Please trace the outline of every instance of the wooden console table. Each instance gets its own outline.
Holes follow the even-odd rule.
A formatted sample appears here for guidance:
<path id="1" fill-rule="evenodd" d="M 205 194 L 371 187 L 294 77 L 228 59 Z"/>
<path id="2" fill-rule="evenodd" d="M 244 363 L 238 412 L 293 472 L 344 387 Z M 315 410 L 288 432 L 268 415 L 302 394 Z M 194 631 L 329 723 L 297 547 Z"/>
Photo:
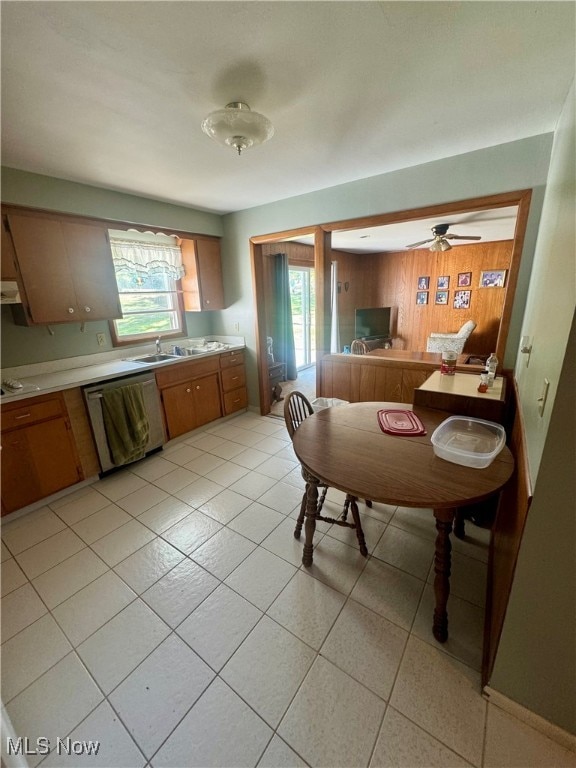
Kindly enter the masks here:
<path id="1" fill-rule="evenodd" d="M 442 354 L 389 349 L 376 349 L 364 355 L 332 354 L 324 356 L 319 362 L 321 373 L 320 396 L 340 398 L 350 402 L 379 401 L 413 402 L 414 390 L 422 385 L 435 370 L 440 370 Z M 466 364 L 469 354 L 461 354 L 457 361 L 457 371 L 479 373 L 483 370 L 482 366 Z"/>
<path id="2" fill-rule="evenodd" d="M 414 405 L 440 409 L 455 414 L 485 419 L 504 424 L 506 413 L 506 380 L 500 376 L 495 379 L 494 386 L 485 393 L 479 393 L 477 389 L 479 381 L 479 376 L 458 372 L 451 376 L 443 375 L 438 371 L 434 371 L 424 383 L 414 390 Z"/>

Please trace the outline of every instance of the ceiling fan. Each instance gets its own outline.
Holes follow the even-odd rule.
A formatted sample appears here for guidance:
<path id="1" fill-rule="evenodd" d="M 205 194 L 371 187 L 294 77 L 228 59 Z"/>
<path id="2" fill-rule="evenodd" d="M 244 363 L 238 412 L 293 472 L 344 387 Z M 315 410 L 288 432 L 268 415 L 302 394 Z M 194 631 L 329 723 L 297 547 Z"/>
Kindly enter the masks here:
<path id="1" fill-rule="evenodd" d="M 432 243 L 429 249 L 431 251 L 446 251 L 451 249 L 452 247 L 448 241 L 449 239 L 468 240 L 480 240 L 482 236 L 462 236 L 455 234 L 447 234 L 449 228 L 452 224 L 439 224 L 441 225 L 436 225 L 431 228 L 434 237 L 426 240 L 411 244 L 405 247 L 409 249 L 418 247 L 428 243 Z"/>

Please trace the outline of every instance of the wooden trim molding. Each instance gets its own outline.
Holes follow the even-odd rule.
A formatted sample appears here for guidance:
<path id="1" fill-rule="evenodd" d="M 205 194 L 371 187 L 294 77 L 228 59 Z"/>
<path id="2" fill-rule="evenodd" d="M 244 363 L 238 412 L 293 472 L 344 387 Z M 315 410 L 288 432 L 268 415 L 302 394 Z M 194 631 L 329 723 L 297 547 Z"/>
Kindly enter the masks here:
<path id="1" fill-rule="evenodd" d="M 491 535 L 489 552 L 482 669 L 482 686 L 487 685 L 491 677 L 507 609 L 519 551 L 526 521 L 532 498 L 532 485 L 530 477 L 523 417 L 519 403 L 519 396 L 516 381 L 512 379 L 512 401 L 510 405 L 513 410 L 513 416 L 508 444 L 516 462 L 513 475 L 502 491 Z"/>
<path id="2" fill-rule="evenodd" d="M 484 210 L 515 205 L 524 205 L 530 202 L 532 190 L 527 189 L 488 196 L 444 203 L 412 209 L 409 209 L 364 217 L 325 223 L 321 225 L 325 231 L 338 231 L 379 226 L 407 221 L 429 218 L 437 215 Z"/>
<path id="3" fill-rule="evenodd" d="M 310 227 L 304 227 L 250 237 L 250 243 L 253 283 L 257 317 L 256 343 L 258 362 L 258 378 L 260 386 L 260 405 L 262 414 L 268 413 L 270 408 L 269 398 L 261 389 L 266 389 L 265 340 L 265 310 L 261 307 L 266 303 L 265 287 L 262 277 L 262 245 L 281 242 L 304 236 L 314 235 L 316 278 L 317 324 L 316 348 L 318 361 L 328 352 L 330 335 L 328 311 L 330 304 L 330 271 L 332 232 L 344 230 L 374 227 L 405 221 L 410 221 L 451 213 L 484 210 L 518 205 L 518 210 L 514 240 L 506 287 L 505 300 L 500 322 L 495 350 L 500 361 L 504 360 L 507 341 L 519 272 L 532 191 L 526 189 L 515 191 L 376 215 L 325 223 Z M 321 390 L 319 365 L 317 367 L 318 392 Z M 264 355 L 264 365 L 260 359 Z"/>

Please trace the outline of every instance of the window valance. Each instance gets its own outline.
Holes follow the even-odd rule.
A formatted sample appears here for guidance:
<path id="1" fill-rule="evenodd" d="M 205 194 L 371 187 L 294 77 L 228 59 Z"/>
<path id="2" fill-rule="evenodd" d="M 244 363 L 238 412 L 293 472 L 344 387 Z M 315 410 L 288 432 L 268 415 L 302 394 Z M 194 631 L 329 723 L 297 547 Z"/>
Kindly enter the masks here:
<path id="1" fill-rule="evenodd" d="M 124 271 L 134 273 L 142 276 L 161 273 L 166 274 L 176 280 L 181 279 L 185 274 L 180 247 L 176 245 L 160 244 L 118 239 L 110 237 L 113 260 L 116 271 Z"/>

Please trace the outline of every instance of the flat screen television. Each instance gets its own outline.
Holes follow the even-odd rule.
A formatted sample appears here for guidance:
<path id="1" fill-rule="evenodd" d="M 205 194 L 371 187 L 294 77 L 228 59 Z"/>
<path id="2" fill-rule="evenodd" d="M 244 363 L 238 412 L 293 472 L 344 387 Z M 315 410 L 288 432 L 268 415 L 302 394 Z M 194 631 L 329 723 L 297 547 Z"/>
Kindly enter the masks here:
<path id="1" fill-rule="evenodd" d="M 367 339 L 391 336 L 391 307 L 378 307 L 374 308 L 357 308 L 355 311 L 355 338 L 360 339 Z"/>

